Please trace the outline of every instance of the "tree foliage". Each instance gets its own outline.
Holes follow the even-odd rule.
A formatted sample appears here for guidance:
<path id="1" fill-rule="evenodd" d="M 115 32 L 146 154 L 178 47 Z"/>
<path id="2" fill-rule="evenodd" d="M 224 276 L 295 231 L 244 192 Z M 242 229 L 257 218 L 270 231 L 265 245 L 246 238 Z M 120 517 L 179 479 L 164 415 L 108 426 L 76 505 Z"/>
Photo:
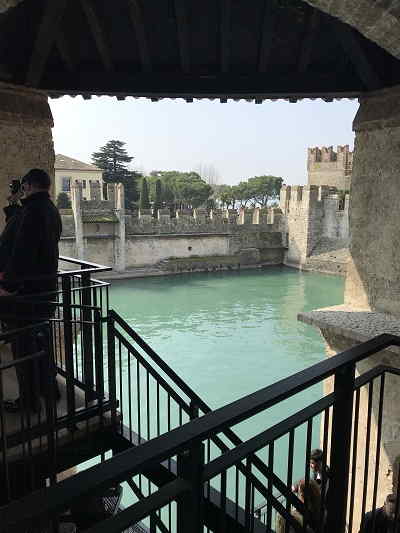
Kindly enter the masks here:
<path id="1" fill-rule="evenodd" d="M 61 209 L 70 209 L 71 207 L 71 201 L 67 193 L 63 192 L 62 192 L 57 196 L 57 200 L 56 203 L 58 208 Z"/>
<path id="2" fill-rule="evenodd" d="M 237 185 L 230 186 L 228 185 L 222 185 L 218 187 L 215 196 L 219 201 L 222 207 L 230 208 L 231 207 L 236 207 L 238 203 L 242 207 L 257 207 L 255 206 L 265 207 L 279 198 L 280 191 L 283 181 L 281 177 L 266 175 L 256 176 L 250 178 L 246 181 L 242 181 Z"/>
<path id="3" fill-rule="evenodd" d="M 156 180 L 160 180 L 162 187 L 162 203 L 172 208 L 194 208 L 198 207 L 206 202 L 213 192 L 211 187 L 195 172 L 165 171 L 153 171 L 148 178 L 151 193 L 151 197 L 154 203 L 156 197 L 155 192 Z"/>
<path id="4" fill-rule="evenodd" d="M 96 152 L 92 153 L 92 162 L 98 167 L 103 170 L 103 179 L 105 183 L 123 183 L 125 188 L 125 208 L 131 208 L 138 199 L 137 185 L 138 179 L 142 175 L 137 172 L 129 170 L 128 166 L 134 158 L 128 155 L 124 142 L 117 140 L 110 140 Z"/>
<path id="5" fill-rule="evenodd" d="M 149 209 L 151 208 L 150 204 L 149 193 L 147 184 L 147 180 L 144 176 L 142 179 L 141 185 L 140 200 L 140 209 L 143 210 Z"/>
<path id="6" fill-rule="evenodd" d="M 155 191 L 153 204 L 154 216 L 157 216 L 157 211 L 163 207 L 163 199 L 162 188 L 162 184 L 160 179 L 157 179 L 155 183 Z"/>

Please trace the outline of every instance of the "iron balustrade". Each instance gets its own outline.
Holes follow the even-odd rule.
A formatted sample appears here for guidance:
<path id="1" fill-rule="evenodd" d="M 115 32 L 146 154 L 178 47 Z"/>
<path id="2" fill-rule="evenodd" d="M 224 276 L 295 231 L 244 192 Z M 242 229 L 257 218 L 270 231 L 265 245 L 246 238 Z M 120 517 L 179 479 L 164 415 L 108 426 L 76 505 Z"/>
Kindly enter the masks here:
<path id="1" fill-rule="evenodd" d="M 68 509 L 75 501 L 124 481 L 131 483 L 133 478 L 177 459 L 177 472 L 159 487 L 151 486 L 145 497 L 129 506 L 117 516 L 104 521 L 90 529 L 90 533 L 118 532 L 149 517 L 151 530 L 170 531 L 203 531 L 203 526 L 218 533 L 237 531 L 271 531 L 273 514 L 277 511 L 284 519 L 284 530 L 307 531 L 330 533 L 354 529 L 354 525 L 365 511 L 376 508 L 379 480 L 385 384 L 386 374 L 399 374 L 398 370 L 380 366 L 355 379 L 355 364 L 390 346 L 400 346 L 400 338 L 389 335 L 380 336 L 323 361 L 263 389 L 190 421 L 117 455 L 50 488 L 41 490 L 0 510 L 0 531 L 22 531 L 26 524 L 39 523 L 46 524 L 60 513 Z M 334 375 L 334 391 L 273 425 L 265 423 L 267 429 L 243 442 L 231 429 L 238 424 L 270 409 Z M 309 485 L 309 456 L 316 427 L 319 431 L 321 415 L 323 420 L 321 435 L 323 454 L 323 469 L 330 467 L 329 478 L 323 476 L 318 514 L 308 512 L 311 502 L 307 497 L 303 503 L 292 491 L 291 486 L 297 474 L 294 470 L 296 461 L 302 463 L 306 486 Z M 219 456 L 208 458 L 204 451 L 205 443 L 217 440 L 222 444 Z M 360 475 L 358 443 L 365 438 L 366 448 L 361 489 L 357 481 Z M 360 423 L 360 395 L 368 389 L 368 404 L 366 425 Z M 276 467 L 277 450 L 282 451 L 282 442 L 286 442 L 287 460 L 283 475 Z M 108 333 L 114 341 L 111 345 L 111 360 L 115 346 L 115 313 L 111 313 L 108 322 Z M 265 525 L 255 515 L 258 500 L 266 499 Z M 163 512 L 171 503 L 176 507 L 173 524 L 163 522 Z M 210 492 L 219 488 L 218 512 L 211 515 Z M 376 433 L 372 428 L 374 393 L 379 388 L 376 416 Z M 300 458 L 295 455 L 298 435 L 305 443 Z M 354 502 L 361 490 L 361 507 L 355 516 Z M 375 443 L 374 461 L 367 450 L 373 439 Z M 170 378 L 175 379 L 161 359 L 160 365 Z M 293 509 L 297 509 L 302 519 L 301 523 L 293 518 Z M 186 385 L 178 378 L 177 385 L 189 393 Z M 136 343 L 144 342 L 134 334 L 133 338 Z M 157 516 L 164 526 L 156 524 Z M 158 355 L 152 352 L 152 359 L 157 359 Z M 203 403 L 197 398 L 197 408 Z M 230 448 L 226 440 L 234 444 Z M 181 402 L 175 397 L 177 406 Z"/>
<path id="2" fill-rule="evenodd" d="M 12 463 L 13 475 L 32 471 L 34 457 L 42 454 L 47 457 L 45 471 L 50 484 L 55 483 L 55 458 L 60 447 L 90 431 L 90 422 L 97 419 L 101 425 L 111 409 L 111 405 L 104 387 L 105 380 L 103 374 L 107 356 L 103 348 L 103 323 L 108 311 L 108 283 L 94 278 L 96 274 L 111 269 L 104 266 L 60 256 L 60 261 L 75 268 L 67 270 L 60 270 L 57 274 L 58 281 L 56 290 L 48 293 L 2 297 L 0 317 L 3 327 L 0 336 L 0 343 L 19 345 L 18 341 L 35 331 L 40 335 L 44 330 L 49 341 L 45 351 L 35 352 L 36 338 L 28 345 L 22 347 L 17 359 L 13 360 L 9 349 L 7 359 L 0 366 L 0 437 L 1 441 L 0 458 L 2 463 L 1 474 L 5 480 L 1 496 L 3 504 L 39 487 L 25 482 L 25 473 L 18 485 L 7 483 Z M 31 401 L 21 396 L 19 413 L 7 414 L 4 408 L 4 399 L 10 399 L 10 393 L 18 396 L 18 386 L 15 374 L 21 374 L 18 369 L 29 364 L 26 372 L 48 373 L 41 387 L 35 379 L 35 396 L 39 399 L 44 387 L 52 391 L 40 401 L 41 409 L 37 415 L 31 411 Z M 53 366 L 52 373 L 43 368 L 42 359 L 46 362 L 49 355 Z M 54 380 L 54 373 L 57 373 L 61 397 L 58 401 Z M 43 479 L 43 475 L 37 472 L 35 477 Z M 7 355 L 4 346 L 2 350 L 2 357 Z M 29 348 L 36 353 L 25 353 Z"/>

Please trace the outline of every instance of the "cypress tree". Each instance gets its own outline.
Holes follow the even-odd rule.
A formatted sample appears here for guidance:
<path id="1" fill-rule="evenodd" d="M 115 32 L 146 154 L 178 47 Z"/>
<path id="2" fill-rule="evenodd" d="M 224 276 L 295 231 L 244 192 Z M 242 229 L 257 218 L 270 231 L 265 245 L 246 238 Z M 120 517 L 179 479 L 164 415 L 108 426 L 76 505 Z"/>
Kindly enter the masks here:
<path id="1" fill-rule="evenodd" d="M 141 185 L 140 202 L 140 209 L 142 210 L 146 209 L 150 209 L 149 193 L 148 188 L 147 182 L 145 177 L 143 177 Z"/>
<path id="2" fill-rule="evenodd" d="M 159 179 L 158 178 L 155 184 L 155 196 L 153 208 L 154 212 L 154 217 L 157 217 L 157 211 L 162 208 L 162 187 L 161 180 Z"/>

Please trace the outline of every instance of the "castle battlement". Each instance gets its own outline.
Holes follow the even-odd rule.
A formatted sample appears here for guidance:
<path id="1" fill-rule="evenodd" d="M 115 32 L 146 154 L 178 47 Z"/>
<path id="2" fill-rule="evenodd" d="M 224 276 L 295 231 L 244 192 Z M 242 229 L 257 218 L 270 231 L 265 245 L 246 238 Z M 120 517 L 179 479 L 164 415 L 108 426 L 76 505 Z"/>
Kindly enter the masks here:
<path id="1" fill-rule="evenodd" d="M 349 190 L 351 180 L 353 157 L 353 153 L 350 149 L 349 145 L 338 145 L 335 152 L 333 146 L 312 147 L 308 149 L 307 170 L 308 168 L 308 185 L 323 185 L 332 186 L 342 190 Z"/>
<path id="2" fill-rule="evenodd" d="M 337 211 L 348 210 L 349 202 L 349 194 L 345 195 L 344 200 L 339 196 L 338 191 L 335 187 L 308 185 L 303 186 L 297 185 L 291 186 L 283 185 L 281 189 L 280 200 L 280 208 L 285 216 L 291 212 L 310 211 L 316 208 L 326 210 L 329 201 L 329 205 L 333 205 L 332 202 L 337 203 Z"/>

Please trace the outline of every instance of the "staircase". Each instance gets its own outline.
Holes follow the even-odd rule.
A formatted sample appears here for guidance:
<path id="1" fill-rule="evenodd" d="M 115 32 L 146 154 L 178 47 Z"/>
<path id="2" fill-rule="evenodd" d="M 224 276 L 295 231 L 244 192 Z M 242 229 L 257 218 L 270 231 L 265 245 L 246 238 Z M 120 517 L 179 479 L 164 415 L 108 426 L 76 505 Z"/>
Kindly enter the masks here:
<path id="1" fill-rule="evenodd" d="M 62 326 L 64 338 L 63 352 L 57 355 L 59 373 L 66 380 L 67 414 L 55 418 L 44 426 L 50 447 L 45 447 L 38 456 L 28 456 L 30 463 L 46 457 L 45 477 L 50 481 L 50 487 L 40 486 L 21 500 L 10 499 L 0 510 L 0 533 L 61 531 L 62 518 L 78 503 L 124 483 L 127 498 L 126 505 L 90 527 L 90 533 L 109 533 L 141 530 L 166 533 L 207 532 L 223 533 L 268 532 L 275 530 L 275 518 L 278 513 L 294 531 L 303 531 L 311 522 L 315 533 L 355 532 L 362 518 L 355 513 L 354 500 L 363 501 L 362 509 L 376 508 L 381 447 L 379 430 L 375 458 L 364 466 L 365 481 L 374 499 L 366 501 L 368 491 L 357 488 L 355 474 L 360 475 L 357 442 L 371 439 L 372 415 L 371 409 L 366 427 L 359 427 L 360 395 L 369 395 L 378 409 L 374 415 L 381 429 L 385 411 L 384 390 L 385 376 L 390 375 L 397 379 L 399 370 L 378 365 L 374 370 L 355 378 L 355 363 L 393 345 L 400 346 L 400 338 L 382 335 L 214 411 L 165 362 L 133 328 L 114 311 L 100 304 L 100 294 L 91 297 L 90 305 L 73 304 L 64 286 L 61 308 L 65 311 L 52 324 L 53 328 Z M 324 501 L 326 492 L 323 485 L 320 511 L 317 517 L 311 516 L 307 504 L 292 491 L 292 485 L 301 477 L 310 483 L 309 456 L 317 441 L 323 451 L 323 467 L 329 464 L 331 472 L 329 501 Z M 301 392 L 331 376 L 335 379 L 334 393 L 321 397 L 310 405 L 302 405 Z M 297 401 L 290 417 L 271 423 L 270 412 L 292 396 Z M 56 474 L 67 467 L 80 464 L 90 457 L 98 463 L 57 483 Z M 261 414 L 258 434 L 239 438 L 238 424 Z M 84 395 L 83 407 L 71 409 L 76 402 L 77 385 Z M 2 436 L 2 458 L 9 461 L 7 437 Z M 91 431 L 77 433 L 77 429 L 92 426 L 91 416 L 96 421 Z M 79 323 L 79 332 L 75 338 L 70 326 Z M 303 518 L 303 525 L 294 518 L 294 508 Z M 68 364 L 68 352 L 76 364 Z M 75 349 L 80 340 L 83 350 Z M 60 430 L 65 437 L 60 445 Z M 371 397 L 378 392 L 378 402 Z"/>

